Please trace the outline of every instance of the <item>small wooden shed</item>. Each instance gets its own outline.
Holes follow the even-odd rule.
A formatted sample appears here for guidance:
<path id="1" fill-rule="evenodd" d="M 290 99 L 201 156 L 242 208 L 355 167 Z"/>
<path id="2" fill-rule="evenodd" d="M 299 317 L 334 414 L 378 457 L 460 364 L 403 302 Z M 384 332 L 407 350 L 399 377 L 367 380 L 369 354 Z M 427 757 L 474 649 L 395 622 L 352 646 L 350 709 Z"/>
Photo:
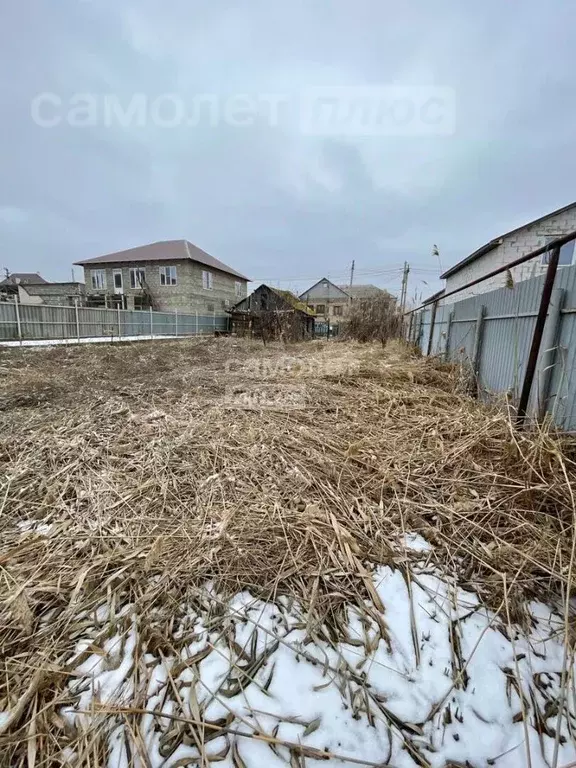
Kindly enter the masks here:
<path id="1" fill-rule="evenodd" d="M 242 336 L 261 337 L 264 341 L 275 339 L 298 341 L 314 337 L 315 321 L 314 312 L 296 296 L 290 292 L 278 289 L 262 284 L 247 297 L 228 310 L 231 317 L 232 333 Z"/>

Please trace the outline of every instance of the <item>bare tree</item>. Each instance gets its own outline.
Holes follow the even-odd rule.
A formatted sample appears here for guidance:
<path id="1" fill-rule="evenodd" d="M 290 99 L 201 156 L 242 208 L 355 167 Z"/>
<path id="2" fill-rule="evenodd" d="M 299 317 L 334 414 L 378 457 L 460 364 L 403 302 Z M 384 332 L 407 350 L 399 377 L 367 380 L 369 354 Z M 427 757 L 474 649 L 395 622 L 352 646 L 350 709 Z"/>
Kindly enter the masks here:
<path id="1" fill-rule="evenodd" d="M 353 303 L 345 332 L 346 338 L 354 339 L 361 342 L 378 341 L 384 346 L 388 340 L 401 336 L 402 326 L 402 316 L 398 309 L 394 300 L 387 295 L 364 299 Z"/>

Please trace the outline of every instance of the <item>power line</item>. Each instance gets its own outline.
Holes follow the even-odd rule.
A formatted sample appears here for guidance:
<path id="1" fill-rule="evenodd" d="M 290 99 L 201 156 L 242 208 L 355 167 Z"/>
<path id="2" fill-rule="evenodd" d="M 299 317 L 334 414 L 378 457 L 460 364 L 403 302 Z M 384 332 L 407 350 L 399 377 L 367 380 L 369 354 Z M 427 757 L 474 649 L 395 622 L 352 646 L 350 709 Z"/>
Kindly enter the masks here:
<path id="1" fill-rule="evenodd" d="M 260 277 L 252 278 L 251 282 L 296 281 L 320 280 L 317 274 L 316 275 L 280 277 L 276 276 Z M 401 274 L 403 268 L 393 268 L 395 269 L 381 270 L 355 270 L 354 274 L 357 275 L 371 276 L 375 277 L 381 275 Z M 331 278 L 337 279 L 340 278 L 348 277 L 350 274 L 346 271 L 335 273 L 331 272 Z"/>

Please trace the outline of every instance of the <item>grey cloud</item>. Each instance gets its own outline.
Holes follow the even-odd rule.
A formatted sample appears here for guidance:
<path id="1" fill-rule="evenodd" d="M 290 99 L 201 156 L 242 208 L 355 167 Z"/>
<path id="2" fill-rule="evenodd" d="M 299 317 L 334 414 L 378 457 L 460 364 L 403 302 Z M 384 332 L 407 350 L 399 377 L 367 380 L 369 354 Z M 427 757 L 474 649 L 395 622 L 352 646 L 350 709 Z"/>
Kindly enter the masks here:
<path id="1" fill-rule="evenodd" d="M 40 272 L 52 279 L 68 277 L 72 260 L 154 240 L 184 236 L 253 277 L 288 278 L 294 287 L 305 286 L 292 278 L 345 273 L 353 257 L 359 270 L 396 268 L 407 258 L 415 267 L 438 268 L 430 248 L 438 242 L 445 267 L 503 230 L 573 200 L 576 163 L 572 146 L 575 126 L 573 6 L 557 0 L 545 7 L 531 0 L 520 7 L 491 0 L 477 6 L 446 0 L 431 5 L 419 0 L 400 6 L 378 0 L 346 1 L 296 0 L 289 5 L 253 0 L 245 3 L 178 0 L 60 0 L 59 4 L 24 0 L 3 9 L 4 23 L 0 24 L 0 67 L 11 75 L 0 84 L 0 137 L 4 153 L 0 167 L 0 211 L 22 211 L 21 216 L 0 215 L 0 239 L 8 268 Z M 298 98 L 307 87 L 380 85 L 448 85 L 456 94 L 456 134 L 448 137 L 327 137 L 302 135 L 298 123 Z M 153 97 L 170 91 L 181 95 L 188 106 L 197 94 L 212 94 L 222 102 L 232 94 L 286 94 L 290 107 L 277 127 L 260 117 L 249 127 L 211 126 L 206 118 L 195 127 L 109 126 L 40 128 L 30 120 L 30 102 L 37 93 L 52 91 L 67 101 L 74 93 L 113 94 L 124 105 L 138 92 Z M 438 287 L 430 273 L 412 272 L 413 287 L 424 291 Z M 373 279 L 398 289 L 398 275 L 383 274 Z"/>

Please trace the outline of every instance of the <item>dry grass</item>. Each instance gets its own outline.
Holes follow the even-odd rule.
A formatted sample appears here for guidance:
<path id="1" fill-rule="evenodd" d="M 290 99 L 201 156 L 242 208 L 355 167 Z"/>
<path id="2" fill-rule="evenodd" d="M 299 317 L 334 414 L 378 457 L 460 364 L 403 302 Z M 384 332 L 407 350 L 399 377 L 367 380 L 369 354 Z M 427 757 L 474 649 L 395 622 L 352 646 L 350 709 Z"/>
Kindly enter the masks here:
<path id="1" fill-rule="evenodd" d="M 225 594 L 247 589 L 267 600 L 288 594 L 308 609 L 310 627 L 323 627 L 335 638 L 342 629 L 343 607 L 370 599 L 379 607 L 369 574 L 372 564 L 396 563 L 403 567 L 410 553 L 398 551 L 402 531 L 418 531 L 434 545 L 434 558 L 496 609 L 505 603 L 510 621 L 524 620 L 526 599 L 561 600 L 572 591 L 575 467 L 573 443 L 544 428 L 532 433 L 517 433 L 505 412 L 490 409 L 469 398 L 457 368 L 412 357 L 397 345 L 384 352 L 376 346 L 314 342 L 287 349 L 225 339 L 66 348 L 14 350 L 0 352 L 0 596 L 2 600 L 0 710 L 12 709 L 14 717 L 0 726 L 0 753 L 5 766 L 27 764 L 31 723 L 40 736 L 45 765 L 58 750 L 58 707 L 66 702 L 70 652 L 86 618 L 105 599 L 117 606 L 129 600 L 141 616 L 154 617 L 142 628 L 146 648 L 162 651 L 182 602 L 197 600 L 198 588 L 210 580 Z M 230 384 L 250 394 L 256 380 L 277 394 L 276 404 L 266 408 L 234 408 L 227 395 Z M 51 527 L 24 533 L 33 519 Z M 305 408 L 286 408 L 304 394 Z M 296 400 L 285 401 L 282 392 L 295 390 Z M 98 755 L 97 733 L 90 747 Z"/>

